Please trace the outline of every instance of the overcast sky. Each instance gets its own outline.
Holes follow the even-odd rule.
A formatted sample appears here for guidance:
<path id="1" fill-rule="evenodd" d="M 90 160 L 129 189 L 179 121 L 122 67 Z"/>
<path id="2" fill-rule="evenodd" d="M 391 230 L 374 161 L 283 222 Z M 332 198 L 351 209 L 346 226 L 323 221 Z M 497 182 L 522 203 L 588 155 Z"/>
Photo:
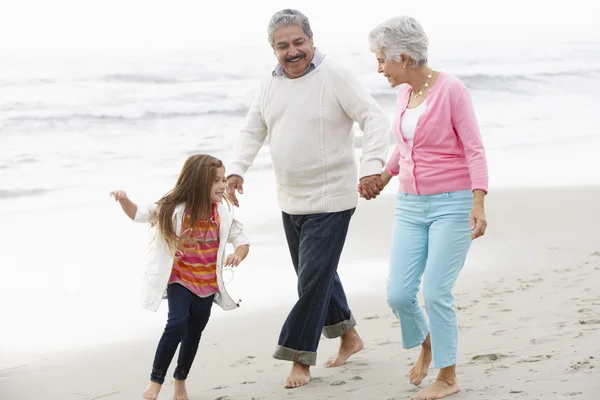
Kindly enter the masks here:
<path id="1" fill-rule="evenodd" d="M 149 49 L 232 45 L 251 46 L 266 44 L 266 26 L 271 15 L 283 7 L 299 8 L 310 18 L 317 41 L 341 42 L 366 41 L 367 32 L 377 23 L 392 16 L 406 14 L 415 16 L 424 26 L 432 40 L 475 39 L 505 41 L 530 39 L 551 41 L 560 40 L 600 40 L 600 1 L 571 0 L 567 1 L 507 0 L 493 2 L 478 0 L 462 0 L 376 1 L 356 0 L 356 6 L 350 6 L 348 1 L 308 0 L 253 0 L 166 0 L 162 1 L 144 0 L 0 0 L 0 51 L 52 51 L 60 49 Z"/>

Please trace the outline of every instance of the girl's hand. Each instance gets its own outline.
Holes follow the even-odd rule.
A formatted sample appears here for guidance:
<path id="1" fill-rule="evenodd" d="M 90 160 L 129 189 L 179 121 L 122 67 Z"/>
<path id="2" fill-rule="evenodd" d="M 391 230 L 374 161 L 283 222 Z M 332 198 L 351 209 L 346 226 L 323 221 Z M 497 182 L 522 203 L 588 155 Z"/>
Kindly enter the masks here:
<path id="1" fill-rule="evenodd" d="M 240 256 L 234 253 L 228 255 L 225 262 L 225 266 L 229 266 L 236 267 L 241 263 L 242 259 Z"/>
<path id="2" fill-rule="evenodd" d="M 119 201 L 120 202 L 124 200 L 128 199 L 126 192 L 122 191 L 112 191 L 111 193 L 110 191 L 110 196 L 114 197 L 115 201 Z"/>

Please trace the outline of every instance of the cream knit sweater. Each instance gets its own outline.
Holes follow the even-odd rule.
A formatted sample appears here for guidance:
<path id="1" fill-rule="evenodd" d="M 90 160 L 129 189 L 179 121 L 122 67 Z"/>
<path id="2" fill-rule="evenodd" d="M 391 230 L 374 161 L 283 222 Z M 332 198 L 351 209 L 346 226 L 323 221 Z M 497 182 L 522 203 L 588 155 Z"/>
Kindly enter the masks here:
<path id="1" fill-rule="evenodd" d="M 354 145 L 353 122 L 357 122 L 364 134 L 362 155 L 360 159 L 359 175 L 362 177 L 382 173 L 386 159 L 390 126 L 388 119 L 375 101 L 361 85 L 353 73 L 327 56 L 316 69 L 300 78 L 290 79 L 280 76 L 272 76 L 264 80 L 248 113 L 245 128 L 241 130 L 236 144 L 233 163 L 227 166 L 227 174 L 244 176 L 268 136 L 276 182 L 279 206 L 285 213 L 297 215 L 343 211 L 357 206 L 358 197 L 357 190 L 358 177 Z"/>

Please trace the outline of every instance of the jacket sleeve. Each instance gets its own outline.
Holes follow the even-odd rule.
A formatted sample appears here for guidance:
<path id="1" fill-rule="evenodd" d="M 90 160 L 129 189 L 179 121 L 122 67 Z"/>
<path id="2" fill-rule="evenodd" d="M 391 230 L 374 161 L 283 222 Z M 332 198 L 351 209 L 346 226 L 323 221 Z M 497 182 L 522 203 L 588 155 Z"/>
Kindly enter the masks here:
<path id="1" fill-rule="evenodd" d="M 391 128 L 390 122 L 381 108 L 359 81 L 354 73 L 340 66 L 336 66 L 331 69 L 334 92 L 340 105 L 351 119 L 358 123 L 360 128 L 363 132 L 363 151 L 360 159 L 359 178 L 381 173 L 384 168 Z"/>
<path id="2" fill-rule="evenodd" d="M 243 224 L 238 220 L 234 217 L 231 228 L 229 233 L 228 242 L 232 244 L 235 249 L 242 245 L 251 245 L 250 241 L 244 233 L 243 228 Z"/>
<path id="3" fill-rule="evenodd" d="M 153 223 L 156 215 L 157 206 L 156 202 L 148 205 L 138 205 L 137 209 L 136 214 L 133 221 L 140 223 L 149 223 L 147 222 Z"/>

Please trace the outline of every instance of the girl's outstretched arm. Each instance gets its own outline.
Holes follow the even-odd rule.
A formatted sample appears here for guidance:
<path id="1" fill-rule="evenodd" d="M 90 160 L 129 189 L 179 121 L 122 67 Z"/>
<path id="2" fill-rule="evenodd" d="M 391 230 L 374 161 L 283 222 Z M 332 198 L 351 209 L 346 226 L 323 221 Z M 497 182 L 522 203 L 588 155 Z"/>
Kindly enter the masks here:
<path id="1" fill-rule="evenodd" d="M 138 209 L 137 205 L 130 200 L 127 195 L 124 191 L 113 191 L 109 194 L 116 199 L 115 200 L 119 202 L 123 210 L 128 217 L 132 220 L 134 220 Z"/>

